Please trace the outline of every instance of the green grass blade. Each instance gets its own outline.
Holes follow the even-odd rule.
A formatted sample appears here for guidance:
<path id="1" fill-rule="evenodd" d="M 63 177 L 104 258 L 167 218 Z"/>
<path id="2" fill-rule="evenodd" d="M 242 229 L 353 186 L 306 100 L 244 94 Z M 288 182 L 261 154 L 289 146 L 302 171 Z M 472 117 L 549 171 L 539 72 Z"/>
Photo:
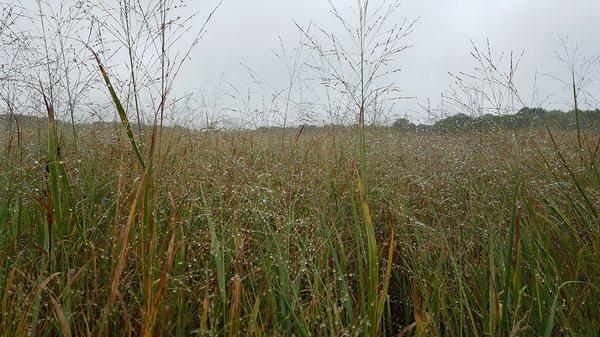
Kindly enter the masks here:
<path id="1" fill-rule="evenodd" d="M 358 187 L 359 195 L 363 218 L 364 226 L 367 242 L 367 251 L 368 298 L 367 309 L 369 325 L 367 330 L 369 336 L 376 336 L 378 328 L 378 302 L 379 296 L 378 285 L 379 281 L 378 272 L 378 253 L 375 232 L 369 206 L 366 199 L 364 181 L 359 174 Z"/>
<path id="2" fill-rule="evenodd" d="M 562 284 L 557 290 L 552 303 L 548 317 L 548 319 L 545 330 L 544 335 L 544 337 L 549 337 L 552 335 L 552 331 L 554 327 L 555 321 L 556 312 L 558 300 L 560 293 L 561 289 L 565 286 L 569 284 L 576 283 L 581 283 L 583 282 L 575 281 L 570 281 Z"/>
<path id="3" fill-rule="evenodd" d="M 103 66 L 97 53 L 94 52 L 94 56 L 96 60 L 106 86 L 108 89 L 117 111 L 122 122 L 126 129 L 127 136 L 129 139 L 133 150 L 142 168 L 145 168 L 146 166 L 145 162 L 141 154 L 134 136 L 128 117 L 122 104 L 111 82 L 107 72 Z"/>

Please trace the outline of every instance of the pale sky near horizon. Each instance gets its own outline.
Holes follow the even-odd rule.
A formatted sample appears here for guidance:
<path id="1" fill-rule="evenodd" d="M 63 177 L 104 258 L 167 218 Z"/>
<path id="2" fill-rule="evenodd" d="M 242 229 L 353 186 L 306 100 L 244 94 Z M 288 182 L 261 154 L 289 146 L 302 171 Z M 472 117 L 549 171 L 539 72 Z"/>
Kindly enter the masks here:
<path id="1" fill-rule="evenodd" d="M 420 18 L 407 42 L 415 46 L 398 56 L 402 70 L 396 79 L 406 95 L 418 97 L 398 104 L 398 109 L 406 111 L 415 118 L 423 115 L 416 106 L 430 98 L 433 106 L 439 102 L 440 93 L 447 89 L 450 82 L 449 72 L 472 71 L 474 64 L 469 54 L 471 39 L 481 47 L 489 39 L 495 52 L 524 52 L 517 78 L 517 84 L 527 97 L 531 94 L 536 70 L 542 74 L 556 70 L 556 61 L 550 57 L 559 36 L 568 36 L 572 43 L 583 43 L 582 51 L 588 55 L 600 53 L 600 1 L 596 0 L 405 0 L 399 9 L 396 20 Z M 192 60 L 184 67 L 179 84 L 182 88 L 199 88 L 203 82 L 224 72 L 231 81 L 242 86 L 250 80 L 241 63 L 247 64 L 271 82 L 283 86 L 286 80 L 285 69 L 277 60 L 270 49 L 278 49 L 280 36 L 289 47 L 294 46 L 299 36 L 293 20 L 303 25 L 313 22 L 325 27 L 339 25 L 330 13 L 330 4 L 325 0 L 225 0 L 210 25 L 206 36 L 192 54 Z M 561 86 L 547 78 L 538 78 L 539 95 L 556 94 L 546 105 L 563 109 L 566 95 Z M 189 7 L 207 12 L 214 2 L 199 2 Z M 349 7 L 354 1 L 332 0 L 336 6 Z"/>
<path id="2" fill-rule="evenodd" d="M 531 100 L 536 74 L 551 73 L 557 70 L 557 61 L 550 56 L 560 35 L 568 38 L 572 44 L 582 43 L 581 52 L 589 56 L 600 54 L 600 0 L 404 0 L 390 23 L 419 18 L 413 32 L 405 41 L 411 48 L 398 55 L 398 64 L 402 71 L 394 74 L 394 80 L 402 90 L 402 95 L 416 98 L 399 101 L 394 108 L 394 116 L 407 116 L 416 121 L 425 121 L 426 114 L 421 107 L 429 100 L 434 108 L 440 103 L 440 95 L 450 87 L 451 79 L 448 73 L 473 72 L 475 64 L 470 54 L 472 41 L 481 48 L 488 38 L 495 54 L 514 51 L 517 55 L 524 52 L 515 81 L 518 90 L 526 102 Z M 280 38 L 289 51 L 297 45 L 300 35 L 294 21 L 303 26 L 314 23 L 326 29 L 339 30 L 339 23 L 332 14 L 329 0 L 224 0 L 209 24 L 206 34 L 191 54 L 191 58 L 183 66 L 176 82 L 175 92 L 180 94 L 200 90 L 222 74 L 242 92 L 252 86 L 252 79 L 242 64 L 250 67 L 277 88 L 282 89 L 288 84 L 285 65 L 274 56 L 273 50 L 280 49 Z M 569 93 L 564 86 L 547 77 L 539 75 L 536 81 L 540 98 L 553 94 L 543 107 L 549 108 L 568 109 Z M 200 26 L 219 0 L 182 0 L 187 6 L 184 14 L 199 12 L 192 22 L 192 31 Z M 356 4 L 356 0 L 330 0 L 337 8 L 346 9 Z M 60 0 L 46 0 L 51 7 L 63 4 Z M 22 3 L 35 7 L 35 0 L 22 0 Z M 117 0 L 102 0 L 108 4 L 117 4 Z M 596 91 L 600 100 L 600 80 Z M 600 79 L 600 63 L 596 68 Z M 122 78 L 126 74 L 116 74 Z M 372 0 L 374 6 L 378 0 Z"/>

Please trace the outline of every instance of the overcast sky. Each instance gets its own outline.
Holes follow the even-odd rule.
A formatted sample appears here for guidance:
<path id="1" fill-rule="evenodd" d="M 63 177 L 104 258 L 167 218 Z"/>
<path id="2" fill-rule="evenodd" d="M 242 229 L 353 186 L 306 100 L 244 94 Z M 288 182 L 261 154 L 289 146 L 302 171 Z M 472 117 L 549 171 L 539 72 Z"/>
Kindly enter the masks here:
<path id="1" fill-rule="evenodd" d="M 569 93 L 565 86 L 543 75 L 557 71 L 559 66 L 551 55 L 560 36 L 568 37 L 572 45 L 582 43 L 581 53 L 590 56 L 600 54 L 600 0 L 404 0 L 389 24 L 419 18 L 411 33 L 404 42 L 413 47 L 397 55 L 397 65 L 402 70 L 394 74 L 392 79 L 402 91 L 403 96 L 416 97 L 397 102 L 390 117 L 407 116 L 416 121 L 427 122 L 423 107 L 430 100 L 432 109 L 440 104 L 441 94 L 447 91 L 452 81 L 448 73 L 473 73 L 476 64 L 470 54 L 472 41 L 483 50 L 488 39 L 495 54 L 514 52 L 517 56 L 524 53 L 516 75 L 515 84 L 525 104 L 532 106 L 536 105 L 531 98 L 535 82 L 541 99 L 553 94 L 544 104 L 545 108 L 569 109 Z M 208 30 L 179 73 L 174 92 L 178 95 L 210 87 L 209 83 L 222 74 L 243 93 L 252 88 L 252 80 L 243 64 L 251 68 L 276 88 L 282 90 L 289 84 L 285 65 L 274 55 L 273 50 L 280 50 L 280 38 L 288 52 L 297 46 L 301 35 L 294 22 L 304 27 L 314 23 L 329 31 L 341 32 L 339 23 L 331 12 L 331 6 L 328 0 L 224 0 L 208 26 Z M 219 0 L 182 0 L 187 7 L 177 13 L 184 16 L 196 12 L 200 13 L 191 22 L 192 28 L 187 37 L 180 40 L 179 47 L 187 49 L 192 38 Z M 349 14 L 348 9 L 356 4 L 356 0 L 330 0 L 345 14 Z M 126 68 L 111 68 L 117 78 L 127 78 Z M 46 0 L 48 7 L 60 7 L 66 3 L 58 0 Z M 37 14 L 36 0 L 21 0 Z M 111 65 L 127 64 L 126 57 L 111 59 Z M 104 0 L 105 8 L 116 8 L 117 0 Z M 600 80 L 594 92 L 600 100 Z M 371 0 L 373 8 L 381 0 Z M 260 93 L 255 91 L 252 97 L 260 97 Z M 600 78 L 600 63 L 596 69 Z"/>
<path id="2" fill-rule="evenodd" d="M 415 96 L 419 98 L 398 104 L 397 109 L 419 117 L 417 103 L 425 102 L 430 97 L 433 106 L 439 102 L 440 93 L 447 89 L 449 84 L 448 72 L 472 71 L 474 64 L 469 54 L 471 39 L 480 46 L 489 38 L 493 49 L 499 52 L 506 51 L 525 52 L 517 77 L 518 85 L 524 96 L 530 95 L 536 69 L 540 72 L 553 72 L 556 68 L 556 61 L 550 57 L 554 44 L 559 36 L 568 36 L 572 42 L 583 42 L 583 52 L 589 54 L 600 53 L 600 0 L 405 0 L 400 7 L 396 20 L 421 18 L 407 42 L 415 46 L 399 56 L 402 72 L 398 74 L 396 79 L 406 95 Z M 292 21 L 305 25 L 313 21 L 324 27 L 337 27 L 337 23 L 329 11 L 331 7 L 326 0 L 225 0 L 210 25 L 207 35 L 193 53 L 191 61 L 186 64 L 179 81 L 179 88 L 184 91 L 200 87 L 207 81 L 224 72 L 231 82 L 243 87 L 249 83 L 249 77 L 240 63 L 249 65 L 275 85 L 284 87 L 286 78 L 285 69 L 273 55 L 271 49 L 278 49 L 280 36 L 291 49 L 298 40 L 299 34 Z M 538 83 L 540 94 L 564 94 L 559 86 L 546 78 L 539 78 Z M 206 12 L 214 3 L 203 1 L 190 7 Z M 557 96 L 547 104 L 563 108 L 564 100 Z M 332 0 L 338 7 L 347 7 L 355 2 L 346 0 Z"/>

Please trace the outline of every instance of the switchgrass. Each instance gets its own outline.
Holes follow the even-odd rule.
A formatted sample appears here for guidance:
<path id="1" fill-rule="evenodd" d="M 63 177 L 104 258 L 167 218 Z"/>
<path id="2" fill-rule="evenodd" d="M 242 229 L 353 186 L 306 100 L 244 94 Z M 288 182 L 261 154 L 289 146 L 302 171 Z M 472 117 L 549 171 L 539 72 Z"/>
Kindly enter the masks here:
<path id="1" fill-rule="evenodd" d="M 0 336 L 223 336 L 507 336 L 596 336 L 599 328 L 600 262 L 598 258 L 600 182 L 596 152 L 579 149 L 576 132 L 531 131 L 457 134 L 427 133 L 398 133 L 386 128 L 365 130 L 365 165 L 369 186 L 365 187 L 356 167 L 356 133 L 334 128 L 285 136 L 283 146 L 281 133 L 233 132 L 202 132 L 173 128 L 164 129 L 160 155 L 151 158 L 149 149 L 134 149 L 127 127 L 115 135 L 112 126 L 77 126 L 77 151 L 69 138 L 71 130 L 54 123 L 50 115 L 48 133 L 34 126 L 23 127 L 24 157 L 13 151 L 0 163 L 0 229 Z M 600 135 L 587 133 L 587 140 L 593 149 Z M 153 144 L 152 138 L 138 144 Z"/>

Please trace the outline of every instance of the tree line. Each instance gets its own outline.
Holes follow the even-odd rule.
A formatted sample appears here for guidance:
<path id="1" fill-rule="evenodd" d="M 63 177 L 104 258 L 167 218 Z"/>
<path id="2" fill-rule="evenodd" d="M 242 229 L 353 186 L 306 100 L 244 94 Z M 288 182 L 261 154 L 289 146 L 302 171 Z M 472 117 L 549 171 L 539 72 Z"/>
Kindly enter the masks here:
<path id="1" fill-rule="evenodd" d="M 416 124 L 405 118 L 400 118 L 396 119 L 392 126 L 394 129 L 405 130 L 441 131 L 448 132 L 475 131 L 483 131 L 491 129 L 501 129 L 514 130 L 549 126 L 550 128 L 567 129 L 577 129 L 577 117 L 575 111 L 546 110 L 542 108 L 532 108 L 524 107 L 515 114 L 498 115 L 488 114 L 480 116 L 471 116 L 461 113 L 443 118 L 430 125 Z M 600 130 L 600 110 L 595 110 L 579 111 L 579 119 L 581 128 Z"/>

